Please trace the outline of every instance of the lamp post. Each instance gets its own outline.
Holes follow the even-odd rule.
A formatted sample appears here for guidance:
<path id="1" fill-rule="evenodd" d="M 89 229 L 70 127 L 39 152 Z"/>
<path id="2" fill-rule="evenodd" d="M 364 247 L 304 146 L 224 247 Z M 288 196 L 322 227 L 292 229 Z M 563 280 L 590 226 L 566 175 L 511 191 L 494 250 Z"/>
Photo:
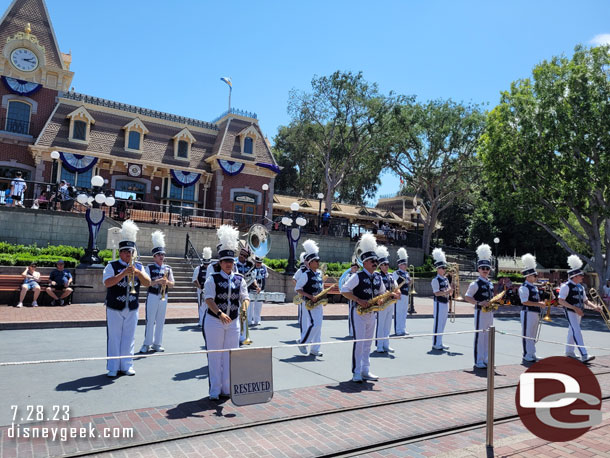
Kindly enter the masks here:
<path id="1" fill-rule="evenodd" d="M 112 196 L 107 196 L 103 190 L 104 180 L 100 175 L 91 178 L 91 193 L 83 192 L 77 196 L 77 201 L 81 204 L 91 206 L 86 211 L 85 215 L 89 231 L 89 236 L 88 245 L 82 258 L 81 257 L 79 268 L 88 267 L 103 267 L 102 261 L 98 256 L 99 249 L 96 244 L 96 239 L 105 217 L 103 210 L 100 208 L 103 204 L 111 208 L 115 203 L 115 198 Z"/>
<path id="2" fill-rule="evenodd" d="M 51 180 L 54 184 L 54 188 L 53 192 L 55 196 L 52 203 L 52 207 L 55 211 L 57 202 L 58 182 L 59 177 L 58 168 L 58 162 L 60 155 L 58 151 L 51 151 L 50 155 L 53 161 L 52 168 L 52 173 Z"/>
<path id="3" fill-rule="evenodd" d="M 493 241 L 495 245 L 495 270 L 495 277 L 497 280 L 498 276 L 499 265 L 498 256 L 498 245 L 500 241 L 501 240 L 497 237 L 496 236 L 493 240 Z"/>
<path id="4" fill-rule="evenodd" d="M 419 221 L 421 213 L 421 209 L 418 205 L 415 210 L 416 216 L 416 239 L 419 239 Z M 420 240 L 419 246 L 420 248 L 422 247 L 422 243 Z"/>
<path id="5" fill-rule="evenodd" d="M 266 183 L 262 185 L 263 195 L 262 216 L 262 223 L 265 227 L 266 225 L 265 218 L 267 213 L 266 204 L 267 192 L 270 186 Z"/>
<path id="6" fill-rule="evenodd" d="M 318 223 L 318 230 L 321 235 L 321 206 L 324 195 L 323 193 L 319 193 L 318 192 L 317 197 L 319 201 Z"/>
<path id="7" fill-rule="evenodd" d="M 298 203 L 294 202 L 290 205 L 291 213 L 288 215 L 283 217 L 281 222 L 286 228 L 286 232 L 289 244 L 289 256 L 287 268 L 284 274 L 292 276 L 296 272 L 295 263 L 295 256 L 296 250 L 301 234 L 301 228 L 307 224 L 305 218 L 301 217 L 298 211 L 300 207 Z"/>

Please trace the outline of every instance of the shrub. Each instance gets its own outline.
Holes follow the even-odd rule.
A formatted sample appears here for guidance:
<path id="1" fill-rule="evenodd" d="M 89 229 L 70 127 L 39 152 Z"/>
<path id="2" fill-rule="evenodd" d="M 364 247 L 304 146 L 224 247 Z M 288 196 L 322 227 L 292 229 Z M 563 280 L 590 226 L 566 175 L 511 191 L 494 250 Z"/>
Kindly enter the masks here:
<path id="1" fill-rule="evenodd" d="M 15 261 L 14 256 L 8 253 L 4 252 L 0 253 L 0 265 L 11 266 L 15 265 Z"/>

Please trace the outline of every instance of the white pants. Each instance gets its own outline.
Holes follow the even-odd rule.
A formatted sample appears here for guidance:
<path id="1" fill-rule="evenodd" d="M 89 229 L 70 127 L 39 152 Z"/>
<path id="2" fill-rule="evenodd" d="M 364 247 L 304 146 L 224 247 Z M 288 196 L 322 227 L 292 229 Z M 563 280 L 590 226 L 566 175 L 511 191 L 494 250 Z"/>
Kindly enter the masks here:
<path id="1" fill-rule="evenodd" d="M 394 310 L 392 306 L 388 306 L 385 310 L 377 312 L 376 323 L 376 327 L 375 338 L 381 340 L 376 340 L 376 346 L 378 351 L 387 351 L 390 346 L 390 342 L 387 338 L 390 334 L 392 322 L 392 318 Z"/>
<path id="2" fill-rule="evenodd" d="M 352 315 L 351 311 L 354 306 L 353 302 L 350 299 L 348 302 L 348 335 L 349 337 L 353 337 L 353 326 Z"/>
<path id="3" fill-rule="evenodd" d="M 107 325 L 107 357 L 134 355 L 135 333 L 138 321 L 138 310 L 129 310 L 128 306 L 122 310 L 116 310 L 106 307 Z M 107 371 L 126 371 L 133 367 L 133 362 L 131 358 L 123 358 L 125 359 L 107 360 Z"/>
<path id="4" fill-rule="evenodd" d="M 204 315 L 203 331 L 207 350 L 232 349 L 239 347 L 239 319 L 232 320 L 230 324 L 224 324 L 217 318 L 207 313 Z M 222 393 L 230 396 L 230 351 L 224 352 L 216 352 L 208 354 L 208 364 L 209 396 L 218 396 Z"/>
<path id="5" fill-rule="evenodd" d="M 394 326 L 394 330 L 396 335 L 404 335 L 406 332 L 406 322 L 408 309 L 409 299 L 408 295 L 402 294 L 399 300 L 395 303 L 394 308 L 394 317 L 395 321 Z"/>
<path id="6" fill-rule="evenodd" d="M 252 308 L 252 316 L 251 321 L 253 324 L 257 324 L 257 325 L 261 323 L 261 315 L 263 303 L 263 301 L 258 301 L 258 300 L 253 303 Z"/>
<path id="7" fill-rule="evenodd" d="M 536 335 L 540 318 L 540 312 L 529 311 L 523 308 L 520 313 L 522 329 L 522 336 L 533 338 L 531 339 L 522 339 L 522 350 L 523 358 L 532 359 L 536 357 L 535 341 Z"/>
<path id="8" fill-rule="evenodd" d="M 442 333 L 444 332 L 448 316 L 448 303 L 442 303 L 434 299 L 433 316 L 433 333 Z M 433 347 L 440 348 L 443 346 L 443 338 L 442 334 L 437 336 L 433 336 Z"/>
<path id="9" fill-rule="evenodd" d="M 305 300 L 302 304 L 302 326 L 300 342 L 302 344 L 308 344 L 313 343 L 310 348 L 310 352 L 318 352 L 320 347 L 319 342 L 321 342 L 321 332 L 323 320 L 323 306 L 321 305 L 316 307 L 312 310 L 308 310 L 305 306 Z"/>
<path id="10" fill-rule="evenodd" d="M 354 339 L 372 339 L 375 331 L 376 317 L 376 313 L 367 313 L 360 316 L 356 311 L 356 307 L 352 307 L 351 313 L 354 330 Z M 368 340 L 363 342 L 354 342 L 352 354 L 352 373 L 357 374 L 369 373 L 370 363 L 370 351 L 372 340 Z"/>
<path id="11" fill-rule="evenodd" d="M 304 331 L 307 327 L 309 323 L 308 321 L 309 319 L 309 315 L 307 314 L 307 310 L 305 306 L 303 300 L 298 306 L 298 313 L 299 333 L 299 337 L 298 341 L 299 343 Z"/>
<path id="12" fill-rule="evenodd" d="M 207 309 L 207 305 L 203 299 L 203 294 L 202 290 L 198 288 L 197 291 L 198 306 L 199 326 L 202 326 L 203 321 L 203 317 Z"/>
<path id="13" fill-rule="evenodd" d="M 148 346 L 153 345 L 162 346 L 163 330 L 166 314 L 167 302 L 167 295 L 165 300 L 161 300 L 161 295 L 152 294 L 148 294 L 146 304 L 146 319 L 144 345 Z"/>
<path id="14" fill-rule="evenodd" d="M 488 332 L 477 332 L 474 337 L 474 360 L 476 365 L 488 364 Z M 475 325 L 475 329 L 480 330 L 486 330 L 493 325 L 493 312 L 484 312 L 480 309 L 475 307 L 474 315 Z"/>
<path id="15" fill-rule="evenodd" d="M 564 309 L 564 312 L 568 320 L 569 328 L 567 340 L 567 345 L 579 345 L 577 347 L 581 354 L 583 359 L 588 357 L 587 349 L 584 345 L 584 342 L 580 326 L 581 318 L 583 318 L 572 311 L 568 311 L 568 309 Z M 566 354 L 573 355 L 575 354 L 575 347 L 571 346 L 566 346 Z"/>

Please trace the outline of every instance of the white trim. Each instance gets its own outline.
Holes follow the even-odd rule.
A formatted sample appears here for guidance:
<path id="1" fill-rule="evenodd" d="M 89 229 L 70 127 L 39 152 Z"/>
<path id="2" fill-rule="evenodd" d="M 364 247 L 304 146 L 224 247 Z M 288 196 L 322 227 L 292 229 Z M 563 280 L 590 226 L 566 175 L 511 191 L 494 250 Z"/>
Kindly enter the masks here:
<path id="1" fill-rule="evenodd" d="M 4 126 L 2 126 L 4 132 L 8 132 L 13 133 L 24 135 L 30 135 L 31 119 L 33 112 L 33 106 L 25 100 L 21 98 L 17 98 L 15 99 L 7 101 L 6 113 Z M 11 102 L 15 102 L 24 104 L 29 106 L 29 111 L 28 126 L 27 133 L 25 134 L 18 132 L 9 131 L 7 128 L 7 125 L 9 121 L 9 110 Z M 3 99 L 4 102 L 4 96 Z"/>
<path id="2" fill-rule="evenodd" d="M 43 134 L 46 130 L 49 124 L 53 118 L 59 106 L 57 103 L 53 111 L 45 123 L 43 128 L 40 132 L 39 135 L 34 143 L 34 145 L 38 145 L 38 143 L 42 137 Z"/>
<path id="3" fill-rule="evenodd" d="M 7 94 L 2 97 L 2 108 L 8 109 L 8 105 L 10 101 L 21 101 L 25 103 L 29 103 L 31 107 L 31 114 L 37 114 L 37 109 L 38 103 L 34 100 L 28 97 L 18 95 L 14 94 Z"/>
<path id="4" fill-rule="evenodd" d="M 231 202 L 235 202 L 235 193 L 243 193 L 252 194 L 256 196 L 256 202 L 252 205 L 257 205 L 255 206 L 261 205 L 262 201 L 262 192 L 260 192 L 256 190 L 248 188 L 232 188 L 230 191 L 230 200 Z"/>

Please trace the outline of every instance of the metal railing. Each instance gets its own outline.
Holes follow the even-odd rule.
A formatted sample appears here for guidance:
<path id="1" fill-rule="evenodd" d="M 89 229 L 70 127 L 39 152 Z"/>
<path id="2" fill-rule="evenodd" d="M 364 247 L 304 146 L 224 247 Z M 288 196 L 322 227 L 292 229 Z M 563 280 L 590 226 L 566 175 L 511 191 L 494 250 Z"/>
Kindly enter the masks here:
<path id="1" fill-rule="evenodd" d="M 238 115 L 255 119 L 257 119 L 257 114 L 253 112 L 249 112 L 245 110 L 241 110 L 236 108 L 231 108 L 231 109 L 224 112 L 223 113 L 212 120 L 212 123 L 215 123 L 221 119 L 225 116 L 229 114 L 234 114 Z"/>
<path id="2" fill-rule="evenodd" d="M 185 247 L 185 252 L 184 256 L 186 260 L 190 263 L 193 268 L 195 262 L 197 266 L 202 264 L 203 260 L 199 253 L 195 248 L 190 240 L 190 236 L 187 232 L 186 236 Z"/>
<path id="3" fill-rule="evenodd" d="M 0 122 L 1 122 L 1 127 L 3 131 L 25 135 L 29 135 L 30 122 L 18 119 L 13 118 L 3 117 Z"/>

